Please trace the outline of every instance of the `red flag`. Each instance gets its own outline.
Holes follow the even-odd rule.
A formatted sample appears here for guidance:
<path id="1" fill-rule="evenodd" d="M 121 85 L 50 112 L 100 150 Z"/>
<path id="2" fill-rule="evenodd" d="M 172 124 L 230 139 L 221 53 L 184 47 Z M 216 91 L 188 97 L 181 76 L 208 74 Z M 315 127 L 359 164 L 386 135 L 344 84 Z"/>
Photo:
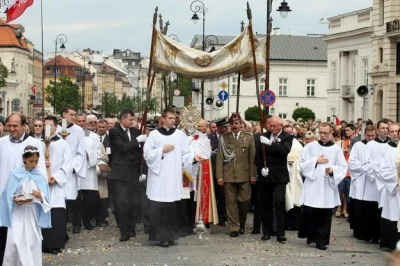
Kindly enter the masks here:
<path id="1" fill-rule="evenodd" d="M 28 7 L 29 7 L 33 4 L 34 0 L 15 0 L 15 3 L 7 9 L 7 23 L 12 21 L 16 19 L 22 15 Z"/>
<path id="2" fill-rule="evenodd" d="M 336 115 L 335 117 L 335 125 L 338 126 L 340 125 L 340 120 Z"/>
<path id="3" fill-rule="evenodd" d="M 36 87 L 34 84 L 31 88 L 32 93 L 35 95 L 36 95 Z"/>

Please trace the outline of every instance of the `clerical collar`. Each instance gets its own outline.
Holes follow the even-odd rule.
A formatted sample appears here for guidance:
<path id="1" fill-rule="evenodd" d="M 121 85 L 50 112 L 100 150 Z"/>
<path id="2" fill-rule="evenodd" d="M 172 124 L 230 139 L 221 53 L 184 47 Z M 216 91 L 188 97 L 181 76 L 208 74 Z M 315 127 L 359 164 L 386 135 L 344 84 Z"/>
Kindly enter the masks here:
<path id="1" fill-rule="evenodd" d="M 164 127 L 156 129 L 163 135 L 164 135 L 168 136 L 173 134 L 175 132 L 176 128 L 172 128 L 168 130 L 165 128 Z"/>
<path id="2" fill-rule="evenodd" d="M 72 127 L 74 124 L 75 123 L 71 123 L 67 125 L 67 129 Z M 62 126 L 62 124 L 60 121 L 59 126 Z"/>
<path id="3" fill-rule="evenodd" d="M 12 137 L 10 134 L 10 141 L 13 143 L 21 143 L 26 140 L 29 136 L 28 134 L 23 133 L 22 137 L 21 138 L 17 140 L 13 138 Z"/>
<path id="4" fill-rule="evenodd" d="M 320 140 L 318 140 L 318 143 L 322 146 L 329 147 L 334 145 L 334 142 L 330 141 L 329 141 L 325 143 Z"/>
<path id="5" fill-rule="evenodd" d="M 378 137 L 377 136 L 374 140 L 379 143 L 386 143 L 391 139 L 388 137 L 387 136 L 385 140 L 382 140 Z"/>
<path id="6" fill-rule="evenodd" d="M 360 142 L 364 143 L 365 145 L 369 142 L 365 139 Z"/>
<path id="7" fill-rule="evenodd" d="M 50 141 L 58 141 L 60 138 L 57 134 L 55 135 L 52 137 L 51 137 Z"/>
<path id="8" fill-rule="evenodd" d="M 390 140 L 390 141 L 387 142 L 388 145 L 394 148 L 397 148 L 397 143 L 395 143 Z"/>

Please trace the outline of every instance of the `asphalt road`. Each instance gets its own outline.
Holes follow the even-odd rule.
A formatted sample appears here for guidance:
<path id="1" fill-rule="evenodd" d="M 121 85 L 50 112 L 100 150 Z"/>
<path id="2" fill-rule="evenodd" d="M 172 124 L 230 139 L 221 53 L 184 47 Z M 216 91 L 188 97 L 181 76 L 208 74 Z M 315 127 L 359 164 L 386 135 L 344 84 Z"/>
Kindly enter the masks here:
<path id="1" fill-rule="evenodd" d="M 70 234 L 71 239 L 68 243 L 64 252 L 58 255 L 43 254 L 43 262 L 45 266 L 54 265 L 135 265 L 160 265 L 164 266 L 175 265 L 224 265 L 272 265 L 381 265 L 385 265 L 385 253 L 380 251 L 377 245 L 353 239 L 349 225 L 344 218 L 333 218 L 333 226 L 331 236 L 331 243 L 327 251 L 317 250 L 314 245 L 308 246 L 303 239 L 297 239 L 297 232 L 291 231 L 287 232 L 288 243 L 284 244 L 277 243 L 276 238 L 266 242 L 260 241 L 261 235 L 251 235 L 252 214 L 249 214 L 246 231 L 244 235 L 234 238 L 229 237 L 228 228 L 212 226 L 209 232 L 200 239 L 195 235 L 179 239 L 175 245 L 168 248 L 159 247 L 148 241 L 144 234 L 142 225 L 138 224 L 137 229 L 137 237 L 122 243 L 118 241 L 119 233 L 112 218 L 109 227 L 96 228 L 92 231 L 82 230 L 80 234 Z"/>

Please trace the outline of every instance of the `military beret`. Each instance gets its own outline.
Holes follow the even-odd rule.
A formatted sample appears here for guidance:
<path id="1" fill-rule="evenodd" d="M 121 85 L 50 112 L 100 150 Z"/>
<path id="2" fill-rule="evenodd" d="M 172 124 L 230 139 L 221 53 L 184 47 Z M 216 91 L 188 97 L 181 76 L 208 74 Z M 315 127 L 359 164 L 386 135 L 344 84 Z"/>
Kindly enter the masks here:
<path id="1" fill-rule="evenodd" d="M 242 120 L 240 114 L 233 113 L 235 114 L 232 114 L 228 121 L 230 124 L 234 123 L 234 122 L 239 120 L 240 121 Z"/>
<path id="2" fill-rule="evenodd" d="M 146 124 L 146 128 L 151 131 L 157 128 L 158 126 L 158 122 L 155 120 L 148 120 Z"/>
<path id="3" fill-rule="evenodd" d="M 227 127 L 229 125 L 228 120 L 228 119 L 229 118 L 225 117 L 217 120 L 215 120 L 216 125 L 218 126 L 222 126 Z"/>

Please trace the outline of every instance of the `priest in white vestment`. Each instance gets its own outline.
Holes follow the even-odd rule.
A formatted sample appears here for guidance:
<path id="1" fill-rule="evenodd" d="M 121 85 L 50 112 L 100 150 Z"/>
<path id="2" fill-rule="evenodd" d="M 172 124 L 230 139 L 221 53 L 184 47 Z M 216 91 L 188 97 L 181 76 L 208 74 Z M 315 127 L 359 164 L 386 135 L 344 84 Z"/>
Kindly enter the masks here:
<path id="1" fill-rule="evenodd" d="M 86 167 L 84 135 L 83 129 L 75 124 L 76 109 L 72 106 L 65 106 L 62 111 L 63 120 L 66 121 L 66 129 L 61 128 L 63 127 L 58 125 L 57 133 L 61 136 L 63 130 L 64 130 L 69 134 L 65 139 L 68 143 L 70 147 L 73 170 L 67 181 L 65 188 L 67 213 L 71 210 L 73 229 L 73 233 L 80 233 L 81 222 L 81 211 L 80 200 L 78 200 L 78 192 L 79 188 L 78 183 L 78 179 L 85 178 L 86 172 Z"/>
<path id="2" fill-rule="evenodd" d="M 399 142 L 398 132 L 399 132 L 400 127 L 397 123 L 389 126 L 389 135 L 391 139 L 387 144 L 383 145 L 381 152 L 382 159 L 377 172 L 380 180 L 384 185 L 384 191 L 382 199 L 382 209 L 380 225 L 380 250 L 391 251 L 396 250 L 396 244 L 400 239 L 400 235 L 398 231 L 398 223 L 400 216 L 400 194 L 399 189 L 398 168 L 396 164 L 397 146 Z"/>
<path id="3" fill-rule="evenodd" d="M 51 116 L 45 118 L 44 122 L 45 128 L 50 127 L 50 135 L 44 137 L 49 139 L 50 143 L 46 149 L 45 156 L 49 155 L 48 159 L 46 158 L 47 175 L 49 186 L 50 197 L 49 201 L 51 208 L 51 218 L 52 228 L 42 230 L 43 238 L 42 249 L 43 247 L 43 252 L 57 254 L 65 247 L 67 217 L 65 197 L 65 185 L 72 172 L 72 164 L 70 148 L 68 143 L 56 134 L 56 130 L 58 125 L 57 117 Z"/>
<path id="4" fill-rule="evenodd" d="M 347 170 L 347 164 L 341 149 L 331 141 L 332 128 L 330 124 L 325 122 L 320 124 L 319 129 L 320 140 L 311 143 L 305 146 L 301 154 L 300 163 L 301 172 L 305 179 L 301 199 L 304 204 L 299 233 L 299 238 L 307 238 L 307 244 L 315 243 L 317 249 L 326 250 L 329 244 L 332 219 L 332 210 L 340 204 L 338 185 L 345 177 Z"/>
<path id="5" fill-rule="evenodd" d="M 16 113 L 9 116 L 10 135 L 5 136 L 0 139 L 0 194 L 2 193 L 8 180 L 8 176 L 10 175 L 11 171 L 18 167 L 23 165 L 22 155 L 26 146 L 30 145 L 38 148 L 40 156 L 37 168 L 45 177 L 46 171 L 43 146 L 41 142 L 25 134 L 24 129 L 27 122 L 25 116 Z M 0 265 L 3 260 L 7 237 L 7 227 L 0 227 Z"/>
<path id="6" fill-rule="evenodd" d="M 366 221 L 365 228 L 365 232 L 364 241 L 371 241 L 377 244 L 379 243 L 380 233 L 380 220 L 382 209 L 383 198 L 385 192 L 383 183 L 378 176 L 379 166 L 382 159 L 381 152 L 382 147 L 391 139 L 388 136 L 388 122 L 385 120 L 380 120 L 377 124 L 377 136 L 374 140 L 367 143 L 366 145 L 364 163 L 362 166 L 364 174 L 369 181 L 366 185 L 373 183 L 373 187 L 368 187 L 368 189 L 375 190 L 375 198 L 365 202 L 364 206 L 365 216 L 362 218 Z"/>
<path id="7" fill-rule="evenodd" d="M 367 219 L 365 208 L 372 204 L 376 203 L 377 193 L 375 182 L 372 182 L 366 177 L 362 167 L 365 162 L 365 154 L 366 144 L 376 138 L 376 126 L 370 125 L 365 128 L 365 139 L 355 143 L 352 147 L 348 162 L 349 171 L 351 176 L 351 180 L 352 200 L 354 208 L 352 209 L 353 223 L 353 236 L 360 240 L 369 239 L 365 237 L 371 233 L 366 231 L 366 226 L 371 219 Z"/>
<path id="8" fill-rule="evenodd" d="M 149 241 L 160 241 L 161 247 L 169 247 L 174 241 L 178 239 L 180 234 L 179 221 L 179 213 L 177 209 L 177 203 L 181 200 L 183 192 L 182 177 L 182 169 L 188 165 L 201 160 L 201 158 L 191 153 L 184 133 L 174 128 L 176 116 L 175 110 L 169 108 L 164 110 L 162 115 L 163 127 L 153 131 L 149 135 L 144 147 L 144 157 L 147 163 L 148 167 L 147 197 L 149 198 Z"/>

